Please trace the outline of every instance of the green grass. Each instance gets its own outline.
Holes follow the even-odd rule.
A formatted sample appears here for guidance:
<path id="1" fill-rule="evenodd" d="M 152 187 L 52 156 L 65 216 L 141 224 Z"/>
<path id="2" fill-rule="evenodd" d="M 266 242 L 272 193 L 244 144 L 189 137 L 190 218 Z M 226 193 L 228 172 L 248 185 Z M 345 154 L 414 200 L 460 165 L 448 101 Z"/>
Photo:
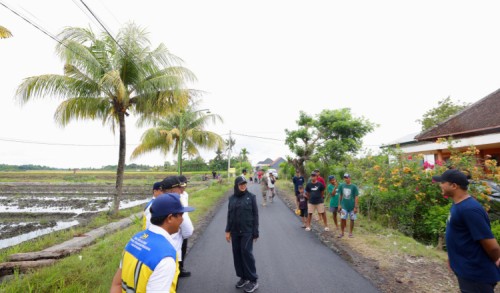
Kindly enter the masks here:
<path id="1" fill-rule="evenodd" d="M 59 261 L 54 265 L 49 267 L 40 269 L 28 274 L 21 276 L 15 275 L 12 280 L 0 284 L 0 292 L 12 293 L 17 292 L 21 293 L 32 292 L 109 292 L 112 279 L 119 265 L 122 250 L 132 235 L 141 230 L 141 225 L 140 221 L 136 221 L 133 225 L 121 231 L 108 236 L 100 240 L 95 244 L 83 250 L 77 255 L 73 255 Z M 198 222 L 231 187 L 228 185 L 222 185 L 214 184 L 208 188 L 190 193 L 189 205 L 197 209 L 190 214 L 196 229 Z M 31 251 L 37 250 L 32 247 Z M 80 261 L 79 255 L 83 257 Z"/>

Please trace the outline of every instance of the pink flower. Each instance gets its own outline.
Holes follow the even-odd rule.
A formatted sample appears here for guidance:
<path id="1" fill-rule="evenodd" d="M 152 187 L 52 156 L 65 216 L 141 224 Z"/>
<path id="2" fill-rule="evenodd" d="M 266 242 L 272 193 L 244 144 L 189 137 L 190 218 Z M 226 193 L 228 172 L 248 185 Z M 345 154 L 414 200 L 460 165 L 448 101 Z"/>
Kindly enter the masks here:
<path id="1" fill-rule="evenodd" d="M 412 160 L 412 155 L 408 155 L 408 160 Z"/>

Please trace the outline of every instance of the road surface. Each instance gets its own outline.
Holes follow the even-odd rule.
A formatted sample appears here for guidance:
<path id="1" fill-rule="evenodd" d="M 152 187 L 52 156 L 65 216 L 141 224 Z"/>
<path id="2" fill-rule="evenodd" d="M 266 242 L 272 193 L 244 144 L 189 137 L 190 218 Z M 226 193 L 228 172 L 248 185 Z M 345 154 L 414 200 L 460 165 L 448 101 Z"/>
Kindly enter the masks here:
<path id="1" fill-rule="evenodd" d="M 249 191 L 256 195 L 259 206 L 260 237 L 254 245 L 254 253 L 257 268 L 259 288 L 257 292 L 321 292 L 361 292 L 365 293 L 374 292 L 379 292 L 370 282 L 355 271 L 343 260 L 331 250 L 320 242 L 314 233 L 305 231 L 301 226 L 300 219 L 276 196 L 274 202 L 263 208 L 260 185 L 256 183 L 248 183 Z M 179 279 L 178 292 L 194 293 L 201 292 L 217 293 L 222 292 L 243 292 L 242 288 L 237 290 L 234 285 L 239 280 L 235 274 L 232 255 L 231 244 L 226 242 L 224 233 L 227 214 L 227 200 L 189 252 L 185 260 L 185 268 L 192 272 L 191 277 Z"/>

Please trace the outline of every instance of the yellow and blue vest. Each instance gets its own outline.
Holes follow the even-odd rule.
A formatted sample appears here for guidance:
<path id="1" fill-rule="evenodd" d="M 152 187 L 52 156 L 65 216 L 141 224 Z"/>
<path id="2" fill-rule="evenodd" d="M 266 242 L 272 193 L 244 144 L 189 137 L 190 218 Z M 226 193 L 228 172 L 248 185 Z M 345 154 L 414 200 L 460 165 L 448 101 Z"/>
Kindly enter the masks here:
<path id="1" fill-rule="evenodd" d="M 154 233 L 149 230 L 145 230 L 134 235 L 125 248 L 122 263 L 122 292 L 146 292 L 146 288 L 149 278 L 162 259 L 166 257 L 172 257 L 176 262 L 176 250 L 168 240 L 162 235 Z"/>

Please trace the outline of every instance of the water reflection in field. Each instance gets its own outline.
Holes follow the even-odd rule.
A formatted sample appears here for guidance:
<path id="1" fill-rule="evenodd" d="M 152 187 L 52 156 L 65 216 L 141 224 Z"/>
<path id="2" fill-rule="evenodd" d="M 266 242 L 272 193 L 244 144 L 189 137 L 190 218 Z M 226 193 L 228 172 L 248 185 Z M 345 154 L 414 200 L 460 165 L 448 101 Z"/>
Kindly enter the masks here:
<path id="1" fill-rule="evenodd" d="M 34 238 L 54 232 L 60 230 L 68 228 L 80 224 L 76 219 L 72 221 L 58 221 L 54 227 L 47 228 L 34 231 L 17 236 L 1 240 L 0 241 L 0 249 L 15 245 Z"/>

